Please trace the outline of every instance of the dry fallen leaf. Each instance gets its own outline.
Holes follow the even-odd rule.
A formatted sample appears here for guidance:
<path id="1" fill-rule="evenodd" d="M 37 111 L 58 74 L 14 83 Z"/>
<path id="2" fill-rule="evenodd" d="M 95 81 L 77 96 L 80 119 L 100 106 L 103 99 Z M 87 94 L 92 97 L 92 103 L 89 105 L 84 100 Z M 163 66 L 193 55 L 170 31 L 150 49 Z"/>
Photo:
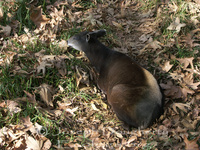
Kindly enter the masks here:
<path id="1" fill-rule="evenodd" d="M 66 41 L 67 40 L 61 40 L 58 44 L 59 48 L 66 50 L 67 50 L 68 46 L 68 45 Z"/>
<path id="2" fill-rule="evenodd" d="M 11 32 L 11 27 L 8 25 L 4 26 L 0 25 L 0 29 L 1 27 L 0 32 L 1 34 L 2 32 L 5 36 L 9 36 Z"/>
<path id="3" fill-rule="evenodd" d="M 26 142 L 27 148 L 35 150 L 41 150 L 41 149 L 43 145 L 43 141 L 42 141 L 35 139 L 31 136 L 27 135 L 26 140 Z"/>
<path id="4" fill-rule="evenodd" d="M 123 138 L 122 134 L 116 131 L 112 128 L 111 127 L 107 127 L 107 129 L 108 129 L 118 137 L 121 139 Z"/>
<path id="5" fill-rule="evenodd" d="M 85 70 L 84 69 L 77 66 L 76 67 L 76 83 L 77 87 L 81 84 L 79 83 L 85 84 L 83 85 L 89 86 L 89 76 Z"/>
<path id="6" fill-rule="evenodd" d="M 132 136 L 128 139 L 127 144 L 129 144 L 136 140 L 137 140 L 137 136 L 134 135 Z"/>
<path id="7" fill-rule="evenodd" d="M 9 100 L 6 101 L 7 107 L 11 113 L 12 116 L 14 114 L 12 113 L 17 113 L 21 111 L 21 108 L 18 107 L 19 105 L 17 102 Z"/>
<path id="8" fill-rule="evenodd" d="M 174 66 L 170 64 L 170 61 L 167 61 L 163 64 L 165 65 L 160 65 L 163 71 L 169 72 L 168 71 Z"/>
<path id="9" fill-rule="evenodd" d="M 6 57 L 4 59 L 2 64 L 1 65 L 5 66 L 6 65 L 10 65 L 13 61 L 15 55 L 16 57 L 17 53 L 16 52 L 8 51 L 7 51 L 6 55 L 5 53 Z"/>
<path id="10" fill-rule="evenodd" d="M 28 115 L 26 118 L 22 118 L 21 121 L 22 121 L 24 126 L 27 128 L 30 128 L 28 127 L 33 126 L 33 124 L 30 120 L 30 117 Z"/>
<path id="11" fill-rule="evenodd" d="M 194 69 L 193 62 L 194 57 L 190 57 L 192 58 L 182 58 L 176 59 L 182 64 L 184 64 L 183 69 L 186 69 L 189 65 L 190 64 L 192 69 Z"/>
<path id="12" fill-rule="evenodd" d="M 199 22 L 198 18 L 197 20 L 198 16 L 191 16 L 191 19 L 190 20 L 195 24 L 193 25 L 197 25 Z"/>
<path id="13" fill-rule="evenodd" d="M 41 101 L 42 99 L 49 108 L 49 106 L 53 107 L 53 97 L 54 91 L 53 87 L 45 83 L 44 83 L 38 87 L 37 90 L 37 92 L 38 90 L 40 95 Z"/>
<path id="14" fill-rule="evenodd" d="M 180 73 L 176 71 L 175 71 L 171 73 L 170 71 L 170 78 L 171 76 L 174 80 L 178 80 L 181 81 L 184 76 L 184 75 L 181 71 Z"/>
<path id="15" fill-rule="evenodd" d="M 44 140 L 43 146 L 41 150 L 49 150 L 50 149 L 52 144 L 50 140 L 45 137 L 42 137 L 43 142 Z"/>
<path id="16" fill-rule="evenodd" d="M 194 83 L 193 74 L 194 73 L 187 73 L 187 71 L 184 75 L 186 76 L 183 77 L 183 81 L 187 84 L 186 85 L 194 90 L 198 89 L 198 87 L 200 84 L 200 82 L 198 82 Z"/>
<path id="17" fill-rule="evenodd" d="M 178 33 L 179 33 L 182 27 L 186 26 L 186 24 L 184 23 L 180 23 L 180 21 L 179 17 L 177 17 L 174 22 L 171 23 L 170 26 L 169 25 L 167 29 L 170 30 L 174 30 Z"/>
<path id="18" fill-rule="evenodd" d="M 186 136 L 184 136 L 185 148 L 187 150 L 199 150 L 199 146 L 198 146 L 197 142 L 199 138 L 199 136 L 192 140 L 188 140 Z"/>
<path id="19" fill-rule="evenodd" d="M 151 37 L 150 36 L 149 34 L 144 34 L 140 36 L 139 39 L 140 41 L 144 43 L 144 42 L 149 41 L 147 40 Z"/>
<path id="20" fill-rule="evenodd" d="M 21 124 L 15 125 L 9 125 L 8 127 L 4 127 L 1 129 L 0 130 L 0 143 L 4 145 L 2 145 L 0 145 L 1 148 L 2 148 L 1 146 L 6 145 L 5 149 L 12 149 L 19 150 L 24 149 L 28 150 L 32 149 L 37 150 L 47 150 L 51 147 L 51 143 L 49 139 L 40 134 L 39 129 L 37 124 L 36 122 L 35 127 L 31 122 L 29 117 L 27 117 L 22 119 L 22 126 Z"/>
<path id="21" fill-rule="evenodd" d="M 45 26 L 48 22 L 50 19 L 51 18 L 46 18 L 46 16 L 42 14 L 42 9 L 39 5 L 39 7 L 32 7 L 30 11 L 31 15 L 30 13 L 30 19 L 36 24 L 37 28 L 41 28 L 45 27 Z"/>
<path id="22" fill-rule="evenodd" d="M 29 102 L 36 104 L 34 103 L 36 103 L 35 94 L 32 94 L 24 90 L 24 92 L 28 97 Z"/>
<path id="23" fill-rule="evenodd" d="M 185 86 L 186 87 L 182 87 L 181 89 L 183 96 L 184 99 L 188 97 L 186 96 L 189 94 L 191 94 L 191 95 L 195 93 L 194 91 Z"/>
<path id="24" fill-rule="evenodd" d="M 43 61 L 38 65 L 40 66 L 37 66 L 36 70 L 37 74 L 41 73 L 42 71 L 43 77 L 45 75 L 46 71 L 46 67 L 51 67 L 52 68 L 53 67 L 52 63 L 46 62 L 47 61 Z"/>
<path id="25" fill-rule="evenodd" d="M 46 68 L 48 67 L 50 68 L 55 67 L 55 68 L 59 70 L 57 71 L 61 74 L 59 75 L 65 76 L 67 73 L 65 60 L 70 58 L 65 55 L 58 56 L 54 55 L 45 55 L 44 56 L 43 51 L 41 51 L 34 55 L 36 56 L 39 63 L 39 64 L 36 68 L 37 73 L 38 75 L 41 71 L 43 75 L 44 76 L 46 72 Z"/>
<path id="26" fill-rule="evenodd" d="M 78 109 L 78 107 L 76 107 L 72 109 L 68 108 L 64 110 L 67 112 L 68 112 L 73 116 L 75 116 L 74 111 L 75 113 Z"/>
<path id="27" fill-rule="evenodd" d="M 149 48 L 153 48 L 153 50 L 160 49 L 161 49 L 161 45 L 160 47 L 161 43 L 159 41 L 155 40 L 154 41 L 152 37 L 150 37 L 148 42 L 149 42 L 148 46 Z"/>
<path id="28" fill-rule="evenodd" d="M 173 103 L 172 106 L 173 109 L 178 115 L 179 113 L 177 109 L 178 108 L 183 111 L 187 113 L 190 107 L 190 105 L 189 104 L 179 103 Z"/>
<path id="29" fill-rule="evenodd" d="M 1 6 L 0 9 L 0 21 L 3 17 L 3 11 Z"/>
<path id="30" fill-rule="evenodd" d="M 161 89 L 164 89 L 164 94 L 167 96 L 169 96 L 173 98 L 182 98 L 183 95 L 180 87 L 173 84 L 172 81 L 168 81 L 167 84 L 160 83 L 162 84 L 159 85 L 163 88 Z"/>
<path id="31" fill-rule="evenodd" d="M 171 1 L 173 2 L 168 4 L 169 10 L 171 12 L 176 12 L 178 9 L 178 7 L 174 1 Z"/>
<path id="32" fill-rule="evenodd" d="M 123 28 L 121 24 L 114 21 L 112 21 L 112 24 L 118 28 L 121 29 Z"/>

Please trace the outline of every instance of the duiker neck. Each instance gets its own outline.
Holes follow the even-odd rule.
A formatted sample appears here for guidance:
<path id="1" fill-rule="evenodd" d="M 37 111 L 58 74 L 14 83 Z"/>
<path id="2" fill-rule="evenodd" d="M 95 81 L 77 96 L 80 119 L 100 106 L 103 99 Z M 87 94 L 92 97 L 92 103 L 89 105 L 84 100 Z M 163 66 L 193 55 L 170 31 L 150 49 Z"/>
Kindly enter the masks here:
<path id="1" fill-rule="evenodd" d="M 91 64 L 96 68 L 99 73 L 100 71 L 106 64 L 109 60 L 109 59 L 113 52 L 114 51 L 108 48 L 100 42 L 98 40 L 94 40 L 89 43 L 89 45 L 88 49 L 86 49 L 82 50 L 86 53 L 86 55 L 90 61 Z"/>

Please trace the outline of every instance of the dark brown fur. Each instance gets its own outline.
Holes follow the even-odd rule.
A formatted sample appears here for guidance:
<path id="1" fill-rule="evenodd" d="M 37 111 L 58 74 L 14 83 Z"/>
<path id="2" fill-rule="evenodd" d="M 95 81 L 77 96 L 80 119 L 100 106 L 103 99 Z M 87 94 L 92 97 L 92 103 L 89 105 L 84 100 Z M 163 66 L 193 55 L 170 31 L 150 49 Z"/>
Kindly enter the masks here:
<path id="1" fill-rule="evenodd" d="M 98 84 L 101 89 L 107 94 L 108 103 L 112 106 L 112 108 L 120 120 L 122 120 L 124 123 L 134 127 L 141 128 L 141 129 L 146 128 L 152 124 L 163 112 L 163 95 L 153 75 L 139 65 L 129 57 L 121 53 L 112 50 L 108 48 L 98 41 L 97 38 L 105 34 L 105 30 L 101 30 L 93 32 L 83 32 L 70 38 L 68 41 L 68 44 L 76 49 L 84 51 L 90 61 L 96 68 L 99 74 Z"/>

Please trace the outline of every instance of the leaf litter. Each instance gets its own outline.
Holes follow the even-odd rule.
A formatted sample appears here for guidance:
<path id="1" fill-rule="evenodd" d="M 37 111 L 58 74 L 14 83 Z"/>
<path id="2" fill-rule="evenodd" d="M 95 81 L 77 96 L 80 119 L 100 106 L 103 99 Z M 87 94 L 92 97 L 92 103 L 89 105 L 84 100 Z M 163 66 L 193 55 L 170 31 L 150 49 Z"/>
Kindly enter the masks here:
<path id="1" fill-rule="evenodd" d="M 55 120 L 60 119 L 61 132 L 73 134 L 73 139 L 66 135 L 62 147 L 77 149 L 140 149 L 146 147 L 150 144 L 154 149 L 199 149 L 199 135 L 200 90 L 199 51 L 193 49 L 199 47 L 199 21 L 197 16 L 200 14 L 198 1 L 185 2 L 183 5 L 188 7 L 187 12 L 191 15 L 189 20 L 183 23 L 181 17 L 175 15 L 181 8 L 178 7 L 176 1 L 166 1 L 159 4 L 157 10 L 141 11 L 142 3 L 135 1 L 128 0 L 120 1 L 104 1 L 100 4 L 96 1 L 91 2 L 97 7 L 85 8 L 81 5 L 80 0 L 75 1 L 58 1 L 53 4 L 47 3 L 45 14 L 42 7 L 35 4 L 31 4 L 30 9 L 30 18 L 37 27 L 34 31 L 24 28 L 25 33 L 21 35 L 17 35 L 17 29 L 18 23 L 13 20 L 12 13 L 8 17 L 14 24 L 9 24 L 5 26 L 0 25 L 0 34 L 2 38 L 0 41 L 1 48 L 0 59 L 0 67 L 10 67 L 10 71 L 14 77 L 16 74 L 28 77 L 39 78 L 43 79 L 49 69 L 53 68 L 57 70 L 60 78 L 63 79 L 69 78 L 74 76 L 76 83 L 75 87 L 80 90 L 80 94 L 84 92 L 91 96 L 86 100 L 75 94 L 67 87 L 62 85 L 53 86 L 46 83 L 41 83 L 39 87 L 34 87 L 35 91 L 30 92 L 24 91 L 26 97 L 18 97 L 12 100 L 2 99 L 0 104 L 1 112 L 5 118 L 9 113 L 13 115 L 22 111 L 22 105 L 27 101 L 33 104 L 35 108 L 44 114 L 48 114 L 49 118 Z M 27 51 L 27 44 L 34 45 L 39 41 L 48 46 L 51 44 L 56 45 L 62 50 L 69 51 L 66 40 L 57 40 L 61 35 L 61 31 L 69 31 L 73 29 L 73 23 L 78 28 L 93 30 L 101 28 L 103 25 L 110 26 L 108 38 L 105 42 L 106 46 L 112 43 L 115 49 L 127 54 L 152 72 L 159 81 L 166 97 L 165 106 L 165 112 L 157 122 L 151 127 L 145 130 L 134 129 L 130 132 L 123 129 L 120 122 L 105 100 L 99 100 L 105 97 L 93 84 L 96 75 L 90 72 L 92 68 L 75 65 L 70 66 L 75 73 L 67 70 L 72 60 L 71 55 L 76 58 L 84 60 L 85 65 L 89 65 L 84 55 L 79 58 L 78 55 L 68 52 L 69 55 L 54 55 L 42 49 L 38 52 L 33 52 Z M 31 117 L 21 118 L 21 123 L 16 125 L 12 124 L 1 128 L 0 137 L 0 147 L 6 145 L 6 149 L 50 149 L 50 147 L 59 148 L 57 143 L 52 143 L 45 135 L 40 133 L 42 126 L 36 122 L 32 123 Z M 179 57 L 179 51 L 176 46 L 177 42 L 181 48 L 185 48 L 188 52 L 194 50 L 195 55 L 188 57 Z M 193 30 L 185 36 L 182 31 L 192 22 L 195 26 L 195 30 Z M 165 19 L 162 15 L 170 13 L 172 18 L 168 26 L 164 26 Z M 21 60 L 23 57 L 28 62 L 34 58 L 35 63 L 26 68 L 26 65 Z M 169 39 L 162 33 L 161 27 L 168 32 L 175 32 Z M 22 45 L 24 53 L 11 42 L 15 41 Z M 3 11 L 0 7 L 0 20 L 2 19 Z M 63 121 L 67 121 L 70 127 L 64 126 Z M 60 101 L 56 101 L 56 97 L 60 97 Z M 10 40 L 5 38 L 10 36 Z M 190 135 L 194 136 L 190 140 Z"/>

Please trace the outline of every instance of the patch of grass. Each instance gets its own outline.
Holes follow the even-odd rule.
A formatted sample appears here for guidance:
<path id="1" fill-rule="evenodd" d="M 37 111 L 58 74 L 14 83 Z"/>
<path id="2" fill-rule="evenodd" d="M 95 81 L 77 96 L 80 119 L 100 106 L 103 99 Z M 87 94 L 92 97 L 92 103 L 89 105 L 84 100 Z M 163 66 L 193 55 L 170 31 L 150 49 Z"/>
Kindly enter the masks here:
<path id="1" fill-rule="evenodd" d="M 90 0 L 81 0 L 76 3 L 78 4 L 84 8 L 85 9 L 87 9 L 92 8 L 97 6 Z"/>
<path id="2" fill-rule="evenodd" d="M 139 9 L 144 10 L 146 10 L 153 9 L 159 1 L 160 0 L 144 0 L 146 1 L 142 0 L 138 0 L 142 5 L 143 6 Z"/>
<path id="3" fill-rule="evenodd" d="M 177 55 L 176 53 L 177 58 L 183 58 L 190 57 L 194 57 L 195 56 L 194 51 L 195 50 L 191 51 L 186 48 L 182 48 L 178 47 L 177 50 Z"/>
<path id="4" fill-rule="evenodd" d="M 23 90 L 28 90 L 26 89 L 30 88 L 23 85 L 30 85 L 28 80 L 27 79 L 22 77 L 18 75 L 12 76 L 11 75 L 9 68 L 4 68 L 6 69 L 2 69 L 2 72 L 0 78 L 1 83 L 0 86 L 0 95 L 1 99 L 11 99 L 15 98 L 19 96 L 23 96 Z"/>
<path id="5" fill-rule="evenodd" d="M 27 2 L 29 1 L 25 0 L 20 0 L 22 1 L 18 1 L 18 2 L 14 4 L 18 5 L 15 7 L 18 7 L 16 11 L 16 21 L 17 19 L 20 23 L 18 34 L 20 35 L 21 34 L 25 31 L 23 31 L 23 26 L 25 26 L 29 28 L 30 29 L 34 26 L 33 22 L 30 19 L 30 9 L 27 8 Z"/>

